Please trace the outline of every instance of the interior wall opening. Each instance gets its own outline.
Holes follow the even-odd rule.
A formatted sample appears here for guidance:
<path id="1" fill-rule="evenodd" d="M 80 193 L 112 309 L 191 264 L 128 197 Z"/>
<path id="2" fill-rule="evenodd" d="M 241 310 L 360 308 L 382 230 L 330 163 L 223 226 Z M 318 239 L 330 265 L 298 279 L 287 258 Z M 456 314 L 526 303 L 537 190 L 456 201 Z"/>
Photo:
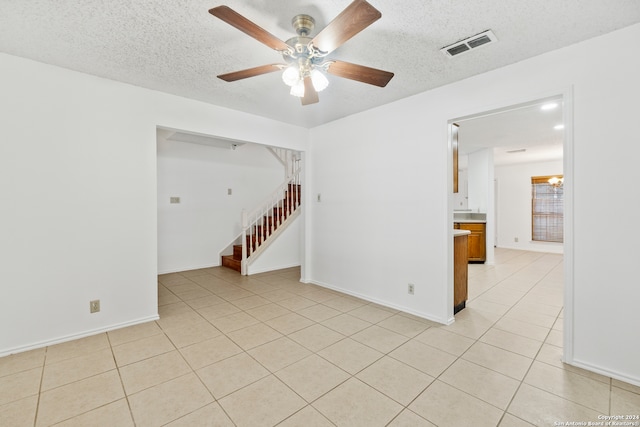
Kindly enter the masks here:
<path id="1" fill-rule="evenodd" d="M 450 193 L 449 216 L 454 222 L 457 215 L 469 213 L 484 214 L 486 222 L 486 258 L 483 262 L 487 265 L 494 264 L 495 248 L 530 250 L 543 253 L 563 254 L 564 264 L 562 289 L 565 309 L 564 346 L 564 360 L 570 360 L 572 351 L 571 345 L 572 327 L 571 316 L 572 298 L 572 249 L 571 245 L 572 227 L 570 196 L 566 198 L 564 225 L 566 240 L 560 244 L 548 244 L 534 241 L 522 228 L 514 227 L 515 223 L 532 220 L 530 208 L 527 217 L 516 221 L 508 217 L 518 210 L 503 208 L 509 205 L 531 203 L 531 193 L 522 195 L 519 201 L 512 200 L 511 195 L 504 187 L 514 184 L 504 179 L 510 169 L 535 170 L 540 166 L 546 172 L 538 175 L 561 174 L 565 177 L 563 190 L 571 195 L 572 163 L 572 131 L 569 126 L 572 107 L 569 92 L 562 93 L 449 120 L 449 127 L 458 126 L 458 167 L 461 172 L 458 177 L 459 193 Z M 489 166 L 469 170 L 470 161 L 487 161 Z M 449 147 L 453 156 L 453 141 L 449 140 Z M 480 178 L 484 179 L 482 183 L 468 181 Z M 496 174 L 496 167 L 502 172 Z M 451 246 L 453 239 L 448 239 Z"/>

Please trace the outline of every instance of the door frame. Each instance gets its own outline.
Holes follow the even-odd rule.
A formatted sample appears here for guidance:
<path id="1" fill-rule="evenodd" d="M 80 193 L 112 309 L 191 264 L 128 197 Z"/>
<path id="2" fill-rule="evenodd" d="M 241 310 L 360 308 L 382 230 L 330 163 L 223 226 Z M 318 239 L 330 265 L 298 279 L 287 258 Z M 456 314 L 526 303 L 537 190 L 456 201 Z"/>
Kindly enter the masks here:
<path id="1" fill-rule="evenodd" d="M 564 126 L 563 145 L 564 202 L 563 283 L 563 352 L 562 361 L 572 365 L 574 361 L 573 347 L 574 325 L 574 238 L 574 186 L 573 182 L 574 174 L 573 101 L 573 86 L 568 86 L 555 90 L 551 90 L 538 96 L 531 96 L 484 107 L 480 107 L 464 115 L 450 118 L 447 123 L 449 167 L 447 169 L 447 183 L 453 175 L 453 157 L 452 126 L 455 122 L 497 114 L 507 111 L 543 102 L 552 99 L 561 99 Z M 453 222 L 453 192 L 449 190 L 448 215 L 451 225 Z M 448 242 L 448 252 L 453 254 L 453 246 L 452 231 Z M 450 281 L 449 287 L 453 290 L 453 264 L 449 263 L 452 269 L 449 273 Z M 495 199 L 493 186 L 491 186 L 489 204 L 493 203 Z M 453 318 L 451 309 L 450 318 Z"/>

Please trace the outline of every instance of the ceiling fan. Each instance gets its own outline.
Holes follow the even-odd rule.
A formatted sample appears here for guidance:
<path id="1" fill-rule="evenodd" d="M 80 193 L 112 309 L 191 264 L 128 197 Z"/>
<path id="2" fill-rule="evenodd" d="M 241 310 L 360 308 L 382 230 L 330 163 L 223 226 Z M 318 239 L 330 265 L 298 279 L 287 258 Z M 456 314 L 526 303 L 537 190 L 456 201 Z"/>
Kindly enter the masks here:
<path id="1" fill-rule="evenodd" d="M 282 54 L 285 64 L 269 64 L 234 72 L 218 75 L 220 79 L 230 82 L 273 72 L 284 70 L 282 77 L 284 82 L 291 87 L 290 94 L 301 98 L 302 106 L 319 102 L 318 92 L 327 87 L 328 83 L 325 73 L 382 87 L 386 86 L 394 75 L 393 73 L 360 65 L 332 59 L 326 59 L 328 55 L 358 33 L 363 30 L 381 17 L 381 13 L 365 0 L 355 0 L 322 30 L 311 39 L 310 35 L 316 22 L 310 15 L 297 15 L 291 21 L 297 35 L 284 42 L 227 6 L 222 5 L 208 10 L 211 14 Z"/>

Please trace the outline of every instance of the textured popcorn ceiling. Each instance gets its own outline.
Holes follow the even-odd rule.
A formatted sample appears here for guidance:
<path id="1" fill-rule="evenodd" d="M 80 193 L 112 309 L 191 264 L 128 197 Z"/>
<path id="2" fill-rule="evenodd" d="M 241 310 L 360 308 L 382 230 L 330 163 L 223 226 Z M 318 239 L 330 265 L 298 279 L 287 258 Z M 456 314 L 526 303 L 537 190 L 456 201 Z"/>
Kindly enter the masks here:
<path id="1" fill-rule="evenodd" d="M 382 12 L 382 18 L 335 51 L 330 57 L 395 72 L 395 76 L 385 89 L 331 76 L 329 88 L 320 93 L 320 103 L 302 107 L 298 99 L 290 96 L 278 72 L 228 84 L 215 75 L 281 61 L 277 53 L 208 13 L 209 8 L 226 4 L 284 41 L 295 34 L 289 22 L 295 14 L 306 13 L 316 18 L 316 33 L 349 4 L 349 0 L 294 1 L 290 0 L 173 0 L 0 0 L 0 51 L 91 74 L 186 97 L 306 127 L 311 127 L 565 46 L 640 22 L 640 0 L 528 0 L 514 1 L 482 0 L 368 0 Z M 500 41 L 450 60 L 438 51 L 442 47 L 488 29 L 492 29 Z"/>

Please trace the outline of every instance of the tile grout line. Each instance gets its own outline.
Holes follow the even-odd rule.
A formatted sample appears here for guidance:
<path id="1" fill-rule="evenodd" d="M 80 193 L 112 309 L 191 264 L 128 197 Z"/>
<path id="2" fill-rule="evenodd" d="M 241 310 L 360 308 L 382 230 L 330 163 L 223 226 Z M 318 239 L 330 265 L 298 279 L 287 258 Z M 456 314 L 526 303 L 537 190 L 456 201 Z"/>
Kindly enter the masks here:
<path id="1" fill-rule="evenodd" d="M 443 371 L 440 375 L 446 371 L 446 369 L 458 360 L 463 355 L 460 355 L 449 365 Z M 408 340 L 397 346 L 396 348 L 401 346 L 405 344 L 407 342 L 416 337 L 409 337 Z M 380 357 L 384 357 L 386 354 L 388 357 L 389 353 L 394 350 L 393 349 L 392 350 L 384 354 Z M 484 334 L 479 337 L 475 339 L 475 342 L 479 342 L 480 339 Z M 350 374 L 350 378 L 354 378 L 358 379 L 354 376 L 357 374 L 352 374 L 348 373 Z M 321 324 L 313 319 L 309 319 L 315 323 L 313 324 Z M 379 358 L 375 361 L 370 364 L 366 366 L 370 366 L 378 360 L 380 360 L 380 358 Z M 315 352 L 312 354 L 315 354 L 320 357 L 323 357 L 317 353 L 319 352 Z M 321 302 L 313 301 L 317 303 L 314 305 L 322 304 Z M 374 324 L 376 325 L 381 322 L 385 320 L 384 319 Z M 342 338 L 342 340 L 341 341 L 346 339 L 349 336 Z M 520 301 L 528 292 L 527 293 L 517 301 Z M 247 315 L 251 315 L 249 314 L 245 312 L 247 311 L 243 310 Z M 258 319 L 255 319 L 263 323 L 265 322 L 263 322 Z M 428 389 L 428 386 L 426 386 L 424 390 L 422 391 L 426 390 L 427 387 Z M 406 409 L 408 409 L 407 406 L 409 405 L 403 407 Z M 392 314 L 386 318 L 393 316 L 393 314 Z M 341 368 L 339 366 L 335 365 L 337 368 Z M 365 329 L 367 329 L 371 328 L 371 326 L 370 326 Z M 275 375 L 276 373 L 274 372 L 271 374 Z M 400 363 L 404 363 L 405 362 L 399 361 Z M 493 325 L 497 322 L 495 322 L 491 324 Z M 504 412 L 506 411 L 503 411 L 503 415 L 504 417 Z M 333 362 L 329 361 L 327 361 L 331 363 Z M 336 316 L 338 315 L 340 314 L 336 314 Z M 503 314 L 503 316 L 501 318 L 505 316 Z M 436 379 L 440 377 L 438 375 L 438 377 Z M 384 329 L 384 326 L 380 326 L 383 327 Z M 427 327 L 425 330 L 428 329 Z M 322 358 L 325 360 L 327 359 Z M 362 370 L 358 371 L 361 372 Z M 291 391 L 295 392 L 294 390 Z M 398 413 L 396 416 L 399 415 Z M 533 289 L 533 288 L 534 287 L 530 288 Z M 232 304 L 234 303 L 232 302 L 231 302 Z M 393 357 L 391 356 L 389 356 L 389 357 Z M 366 369 L 366 367 L 365 368 L 362 369 Z M 298 311 L 293 311 L 296 312 Z M 345 312 L 348 313 L 350 312 Z M 329 319 L 324 319 L 327 320 Z M 491 327 L 488 329 L 489 330 Z M 396 331 L 391 331 L 394 332 Z M 286 306 L 285 308 L 287 308 Z M 351 311 L 353 311 L 352 309 Z M 313 326 L 312 324 L 311 326 Z M 375 350 L 377 350 L 376 348 Z M 302 397 L 301 395 L 300 397 Z M 389 397 L 388 395 L 387 397 Z M 535 288 L 535 285 L 534 286 Z M 245 351 L 246 353 L 246 350 Z M 276 376 L 277 378 L 277 375 Z M 286 383 L 285 384 L 286 386 Z M 419 394 L 418 395 L 419 397 Z M 417 396 L 416 397 L 417 399 Z M 415 398 L 414 399 L 415 401 Z"/>
<path id="2" fill-rule="evenodd" d="M 415 339 L 415 337 L 407 337 L 402 334 L 400 334 L 397 332 L 383 327 L 385 326 L 379 326 L 378 324 L 391 317 L 397 314 L 398 313 L 390 312 L 390 315 L 382 319 L 375 323 L 373 323 L 368 326 L 363 330 L 369 329 L 374 325 L 385 329 L 393 333 L 395 333 L 401 335 L 406 338 L 408 339 L 389 351 L 385 353 L 382 353 L 382 356 L 366 366 L 359 371 L 357 372 L 361 372 L 381 359 L 386 356 L 391 358 L 405 365 L 406 365 L 406 363 L 391 356 L 390 353 L 402 346 L 413 339 Z M 389 396 L 388 396 L 384 393 L 374 388 L 373 389 L 395 402 L 401 405 L 403 408 L 394 418 L 394 419 L 398 416 L 405 410 L 411 410 L 408 408 L 412 402 L 416 399 L 432 384 L 454 363 L 459 359 L 460 359 L 462 355 L 456 357 L 452 363 L 447 366 L 438 376 L 439 377 L 435 377 L 433 381 L 424 387 L 424 389 L 419 393 L 416 396 L 409 404 L 405 405 L 402 404 Z M 315 399 L 313 402 L 308 402 L 306 406 L 311 405 L 320 398 L 341 385 L 342 384 L 351 379 L 354 379 L 362 382 L 363 381 L 356 377 L 357 373 L 355 374 L 352 374 L 348 372 L 346 373 L 350 375 L 350 377 L 334 387 Z M 262 366 L 273 375 L 293 392 L 300 397 L 306 402 L 306 399 L 305 399 L 292 389 L 286 383 L 282 382 L 276 374 L 278 372 L 271 372 L 266 366 L 260 365 Z M 333 365 L 337 368 L 343 371 L 344 371 L 342 368 L 337 365 L 336 365 L 331 361 L 318 354 L 318 352 L 322 350 L 314 351 L 310 349 L 306 349 L 312 351 L 312 355 L 316 355 L 316 356 L 320 357 Z M 359 308 L 365 306 L 373 304 L 371 303 L 364 305 L 345 312 L 340 313 L 332 317 L 336 317 L 342 314 L 347 314 Z M 314 322 L 314 324 L 301 329 L 302 330 L 303 330 L 315 325 L 318 325 L 325 326 L 318 322 L 313 319 L 307 318 L 310 320 Z M 469 394 L 463 390 L 459 390 L 462 392 L 477 399 L 478 398 L 474 396 Z M 298 310 L 303 310 L 309 307 L 305 307 L 292 312 L 299 314 Z M 350 338 L 350 336 L 344 336 L 340 341 L 346 340 L 346 338 Z M 371 347 L 370 347 L 366 344 L 363 344 L 366 346 L 374 350 L 379 351 L 378 349 Z M 256 381 L 241 388 L 241 389 L 247 387 L 252 384 L 260 380 L 256 380 Z M 312 306 L 320 305 L 323 303 L 319 302 L 315 302 L 317 303 Z M 289 335 L 299 331 L 295 331 L 288 334 L 284 336 L 289 336 Z M 475 343 L 479 341 L 480 337 L 479 337 L 475 339 Z M 495 407 L 498 409 L 502 411 L 504 416 L 505 411 L 500 409 L 500 408 Z M 322 347 L 324 349 L 336 343 L 333 343 L 326 347 Z M 424 329 L 426 330 L 432 327 L 431 325 Z M 441 351 L 443 350 L 436 348 L 436 350 Z M 491 405 L 496 407 L 488 402 L 484 402 Z M 233 302 L 229 300 L 229 303 L 233 304 Z M 369 387 L 371 387 L 371 386 L 363 382 L 365 384 Z M 284 367 L 279 370 L 285 369 L 287 367 Z M 263 323 L 265 323 L 257 319 L 255 320 L 257 320 Z M 406 366 L 408 366 L 414 369 L 416 369 L 408 365 Z M 246 354 L 246 350 L 243 349 L 243 350 Z M 242 312 L 247 312 L 244 310 L 242 310 Z M 245 313 L 249 316 L 251 314 Z M 227 334 L 223 332 L 224 336 L 225 335 Z M 306 357 L 305 358 L 307 358 L 311 356 L 311 355 Z M 294 364 L 298 362 L 296 362 L 291 363 Z M 259 364 L 260 362 L 256 360 Z M 178 298 L 180 298 L 179 295 Z M 303 359 L 300 360 L 304 360 L 304 358 Z M 298 295 L 301 296 L 303 295 Z M 327 320 L 329 319 L 324 319 Z M 364 343 L 359 343 L 362 344 Z M 429 344 L 424 344 L 427 345 Z M 232 357 L 234 356 L 229 356 Z M 291 365 L 286 365 L 289 366 Z"/>
<path id="3" fill-rule="evenodd" d="M 462 353 L 437 376 L 434 380 L 434 382 L 438 380 L 449 368 L 459 360 L 464 360 L 475 365 L 492 371 L 498 374 L 506 376 L 508 378 L 512 378 L 490 368 L 485 367 L 474 362 L 463 359 L 464 354 L 466 354 L 472 346 L 480 341 L 483 336 L 497 324 L 497 322 L 506 317 L 509 311 L 528 294 L 550 273 L 551 269 L 542 277 L 521 297 L 514 303 L 512 304 L 510 309 L 508 310 L 489 326 L 489 328 L 477 338 L 475 338 L 475 342 L 470 346 Z M 446 384 L 450 386 L 461 392 L 466 394 L 471 397 L 482 401 L 496 408 L 503 412 L 498 422 L 498 424 L 502 421 L 510 406 L 517 393 L 524 382 L 524 380 L 536 359 L 535 359 L 539 353 L 541 348 L 545 341 L 543 339 L 542 343 L 535 356 L 532 358 L 528 368 L 522 379 L 523 380 L 518 380 L 518 385 L 511 398 L 509 402 L 504 409 L 500 408 L 496 406 L 492 403 L 471 394 L 466 391 L 459 388 L 455 386 L 443 381 Z M 480 294 L 475 298 L 477 298 L 492 289 L 500 283 L 516 274 L 513 273 L 495 284 Z M 489 343 L 483 343 L 502 350 L 506 350 L 499 347 L 495 347 Z M 550 327 L 545 340 L 551 332 L 551 328 Z M 520 271 L 525 268 L 524 266 L 517 271 Z M 510 352 L 521 356 L 523 356 L 519 354 L 514 352 Z M 419 395 L 414 398 L 414 402 L 419 396 Z M 556 321 L 559 316 L 559 313 L 556 317 Z M 451 331 L 452 333 L 456 333 L 455 331 Z M 510 415 L 514 416 L 513 414 L 509 413 Z M 467 335 L 465 338 L 469 338 Z M 460 334 L 458 335 L 465 336 Z"/>
<path id="4" fill-rule="evenodd" d="M 113 348 L 112 341 L 111 343 L 111 338 L 108 333 L 106 333 L 108 342 L 115 368 L 117 370 L 120 383 L 127 405 L 128 411 L 129 409 L 129 414 L 135 427 L 136 422 L 127 391 L 125 387 L 121 372 L 120 367 L 117 362 Z"/>
<path id="5" fill-rule="evenodd" d="M 42 369 L 40 377 L 40 382 L 37 395 L 35 412 L 34 415 L 33 426 L 35 427 L 38 422 L 38 417 L 40 410 L 40 404 L 43 392 L 42 388 L 44 380 L 44 373 L 46 364 L 46 360 L 49 346 L 46 346 L 44 352 L 42 364 Z"/>
<path id="6" fill-rule="evenodd" d="M 313 401 L 309 402 L 303 397 L 300 395 L 286 383 L 278 377 L 277 372 L 281 371 L 287 367 L 299 362 L 300 361 L 294 362 L 286 366 L 281 368 L 277 371 L 273 372 L 267 367 L 263 365 L 256 359 L 245 349 L 242 351 L 254 360 L 264 368 L 279 381 L 304 401 L 306 402 L 305 407 L 309 406 L 313 407 L 313 402 L 315 402 L 325 395 L 334 390 L 341 385 L 350 380 L 354 379 L 361 382 L 367 386 L 378 392 L 395 402 L 399 404 L 403 407 L 404 410 L 409 408 L 391 397 L 376 389 L 371 386 L 365 382 L 357 378 L 357 374 L 361 372 L 377 362 L 386 356 L 393 358 L 393 357 L 389 355 L 391 352 L 405 344 L 409 341 L 416 337 L 407 337 L 404 335 L 378 325 L 380 323 L 398 314 L 394 312 L 390 312 L 390 315 L 381 320 L 376 323 L 372 323 L 363 330 L 369 329 L 373 326 L 378 326 L 387 330 L 393 333 L 401 335 L 408 339 L 386 353 L 381 353 L 381 356 L 364 367 L 354 374 L 346 371 L 342 368 L 326 358 L 319 354 L 319 352 L 337 343 L 333 343 L 317 351 L 306 348 L 313 353 L 299 360 L 303 360 L 312 356 L 316 356 L 321 358 L 334 366 L 341 371 L 349 375 L 349 377 L 343 381 L 337 384 L 333 387 L 314 399 Z M 288 334 L 282 336 L 287 337 L 294 333 L 311 327 L 315 325 L 325 326 L 321 322 L 305 316 L 302 314 L 303 318 L 304 317 L 315 323 L 299 330 L 294 331 Z M 343 314 L 346 314 L 359 308 L 373 304 L 371 303 L 365 304 L 359 307 L 357 307 L 345 312 L 341 312 L 327 319 L 322 320 L 325 321 Z M 307 308 L 316 306 L 321 305 L 328 307 L 320 302 L 314 301 L 314 305 L 306 307 L 300 309 L 296 311 L 291 311 L 294 313 L 299 314 L 299 310 L 303 310 Z M 242 387 L 241 388 L 230 393 L 230 395 L 257 382 L 261 380 L 266 377 L 263 377 Z M 343 336 L 338 342 L 343 341 L 347 339 L 351 339 L 350 336 Z M 371 347 L 364 343 L 360 343 L 376 351 L 380 351 L 378 349 Z M 394 358 L 397 362 L 407 365 L 405 363 Z M 429 383 L 422 391 L 426 390 L 430 384 Z M 264 324 L 264 322 L 259 319 L 255 319 L 260 322 Z M 245 311 L 247 310 L 241 310 L 248 315 L 251 315 Z M 235 344 L 242 348 L 238 343 L 234 341 Z M 320 412 L 320 413 L 325 419 L 327 417 Z M 432 326 L 427 326 L 425 330 L 430 328 Z M 398 416 L 402 411 L 400 411 L 394 418 Z M 288 416 L 287 419 L 295 414 L 295 413 Z M 235 356 L 231 356 L 223 360 L 228 359 Z M 229 339 L 233 341 L 232 337 L 228 337 Z M 340 295 L 336 295 L 336 298 L 340 297 Z M 228 335 L 226 333 L 222 332 L 224 335 Z M 302 407 L 299 411 L 296 411 L 296 413 L 303 409 Z M 229 303 L 234 304 L 230 300 Z M 341 332 L 335 331 L 339 333 L 343 335 Z M 277 302 L 271 302 L 277 304 Z M 260 345 L 268 344 L 264 343 Z M 362 332 L 360 331 L 355 333 Z M 285 420 L 279 421 L 281 422 Z M 292 341 L 296 342 L 295 340 Z M 300 343 L 297 344 L 301 345 Z"/>

